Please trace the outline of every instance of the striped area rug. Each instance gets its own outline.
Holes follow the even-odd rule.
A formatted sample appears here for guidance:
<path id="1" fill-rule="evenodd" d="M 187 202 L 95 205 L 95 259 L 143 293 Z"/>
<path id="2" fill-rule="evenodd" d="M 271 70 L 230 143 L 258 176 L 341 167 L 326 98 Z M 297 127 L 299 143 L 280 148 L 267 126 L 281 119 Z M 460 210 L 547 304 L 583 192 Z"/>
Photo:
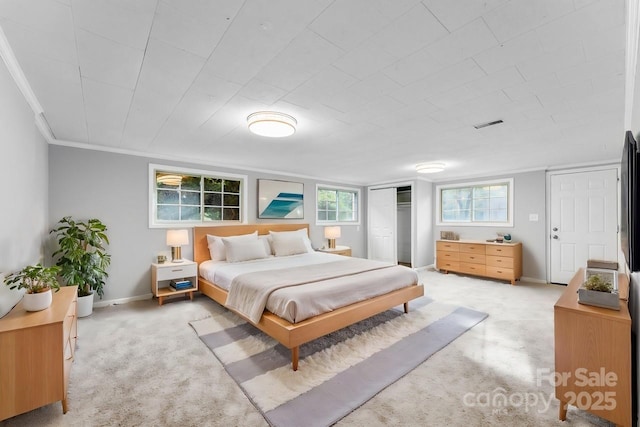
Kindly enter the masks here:
<path id="1" fill-rule="evenodd" d="M 202 341 L 222 363 L 227 371 L 272 426 L 291 427 L 298 425 L 303 418 L 306 426 L 327 426 L 333 424 L 399 379 L 475 325 L 486 318 L 487 314 L 469 309 L 441 304 L 425 297 L 410 302 L 410 313 L 404 314 L 400 306 L 301 346 L 299 370 L 295 372 L 291 370 L 290 351 L 237 316 L 229 312 L 190 323 Z"/>

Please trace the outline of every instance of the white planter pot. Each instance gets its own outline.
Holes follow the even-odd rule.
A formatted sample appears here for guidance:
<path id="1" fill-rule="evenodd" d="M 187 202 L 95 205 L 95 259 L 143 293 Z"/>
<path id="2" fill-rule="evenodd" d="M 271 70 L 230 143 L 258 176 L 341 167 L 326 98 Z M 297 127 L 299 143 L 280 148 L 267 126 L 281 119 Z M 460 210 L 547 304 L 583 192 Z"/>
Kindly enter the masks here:
<path id="1" fill-rule="evenodd" d="M 47 292 L 35 293 L 31 294 L 27 293 L 23 296 L 23 306 L 26 311 L 39 311 L 43 310 L 47 308 L 51 305 L 52 301 L 52 292 L 50 288 Z"/>
<path id="2" fill-rule="evenodd" d="M 77 317 L 84 317 L 88 316 L 92 314 L 93 306 L 93 298 L 94 294 L 86 296 L 78 297 L 77 306 Z"/>

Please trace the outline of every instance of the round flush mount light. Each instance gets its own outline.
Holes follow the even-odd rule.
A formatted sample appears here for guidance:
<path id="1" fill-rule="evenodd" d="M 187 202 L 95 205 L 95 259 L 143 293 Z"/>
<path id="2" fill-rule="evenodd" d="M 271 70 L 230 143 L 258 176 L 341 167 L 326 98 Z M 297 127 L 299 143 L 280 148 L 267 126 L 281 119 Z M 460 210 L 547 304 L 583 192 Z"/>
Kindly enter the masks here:
<path id="1" fill-rule="evenodd" d="M 445 167 L 446 166 L 442 163 L 424 163 L 416 165 L 416 172 L 421 173 L 435 173 L 444 171 Z"/>
<path id="2" fill-rule="evenodd" d="M 289 115 L 282 113 L 270 111 L 260 111 L 252 114 L 247 117 L 248 128 L 253 133 L 261 136 L 270 137 L 286 137 L 292 135 L 296 130 L 297 122 L 295 118 Z"/>

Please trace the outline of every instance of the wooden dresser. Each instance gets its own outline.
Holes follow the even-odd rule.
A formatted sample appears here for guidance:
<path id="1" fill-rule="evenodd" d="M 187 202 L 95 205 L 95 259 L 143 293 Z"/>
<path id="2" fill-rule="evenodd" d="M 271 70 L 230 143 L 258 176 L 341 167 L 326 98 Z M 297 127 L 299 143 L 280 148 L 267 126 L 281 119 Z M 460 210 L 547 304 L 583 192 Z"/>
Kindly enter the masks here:
<path id="1" fill-rule="evenodd" d="M 67 393 L 70 370 L 73 361 L 77 334 L 77 318 L 76 313 L 77 287 L 64 287 L 54 293 L 52 305 L 48 309 L 37 312 L 26 312 L 22 306 L 22 302 L 18 303 L 11 312 L 0 320 L 0 421 L 54 402 L 62 401 L 63 414 L 67 412 Z"/>
<path id="2" fill-rule="evenodd" d="M 577 291 L 584 280 L 584 270 L 580 269 L 572 279 L 554 307 L 555 363 L 555 388 L 556 398 L 560 400 L 559 419 L 565 421 L 568 403 L 606 419 L 620 426 L 631 427 L 631 386 L 631 319 L 627 303 L 629 283 L 626 274 L 620 274 L 618 281 L 620 297 L 620 311 L 580 304 L 577 301 Z"/>
<path id="3" fill-rule="evenodd" d="M 444 273 L 457 272 L 511 281 L 512 286 L 522 275 L 522 243 L 499 243 L 465 240 L 456 241 L 444 240 L 437 240 L 436 245 L 436 268 Z"/>

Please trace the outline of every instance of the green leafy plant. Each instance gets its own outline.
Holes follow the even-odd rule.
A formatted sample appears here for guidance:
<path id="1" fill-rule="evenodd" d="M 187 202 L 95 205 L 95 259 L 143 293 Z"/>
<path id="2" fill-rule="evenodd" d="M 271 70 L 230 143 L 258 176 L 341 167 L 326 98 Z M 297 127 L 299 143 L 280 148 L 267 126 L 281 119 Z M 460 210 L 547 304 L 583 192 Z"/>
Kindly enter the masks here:
<path id="1" fill-rule="evenodd" d="M 99 219 L 90 219 L 86 221 L 77 221 L 66 215 L 57 223 L 57 227 L 51 230 L 56 236 L 59 247 L 53 254 L 57 266 L 61 267 L 60 275 L 67 285 L 78 285 L 78 296 L 88 296 L 95 290 L 101 299 L 104 293 L 103 287 L 108 274 L 106 270 L 110 264 L 111 258 L 103 245 L 110 243 L 106 234 L 107 228 Z"/>
<path id="2" fill-rule="evenodd" d="M 611 293 L 613 290 L 613 285 L 598 275 L 590 275 L 584 284 L 584 288 L 594 291 L 605 292 Z"/>
<path id="3" fill-rule="evenodd" d="M 45 267 L 39 264 L 27 266 L 18 272 L 13 273 L 4 278 L 4 283 L 12 289 L 26 289 L 26 292 L 31 294 L 45 292 L 51 289 L 57 292 L 60 287 L 57 277 L 60 271 L 60 267 L 56 266 L 49 267 Z"/>

